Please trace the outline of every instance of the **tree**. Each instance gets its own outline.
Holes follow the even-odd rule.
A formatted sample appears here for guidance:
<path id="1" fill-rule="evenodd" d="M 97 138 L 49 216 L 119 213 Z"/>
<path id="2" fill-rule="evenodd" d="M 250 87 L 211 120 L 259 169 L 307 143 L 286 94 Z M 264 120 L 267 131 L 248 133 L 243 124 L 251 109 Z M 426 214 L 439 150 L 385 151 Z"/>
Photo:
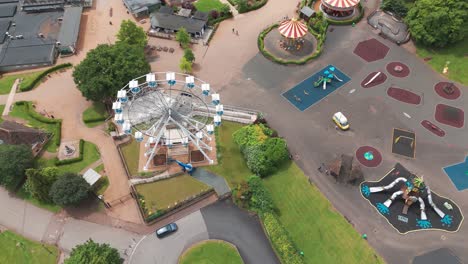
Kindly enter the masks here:
<path id="1" fill-rule="evenodd" d="M 79 175 L 72 173 L 67 173 L 63 175 L 57 180 L 53 183 L 51 188 L 49 194 L 53 202 L 58 205 L 62 206 L 77 205 L 83 200 L 87 198 L 90 189 L 90 185 L 86 181 L 84 178 Z"/>
<path id="2" fill-rule="evenodd" d="M 136 77 L 143 75 L 150 71 L 150 67 L 145 58 L 144 50 L 136 45 L 130 45 L 122 41 L 121 43 L 114 45 L 101 44 L 89 52 L 84 60 L 76 66 L 73 73 L 74 81 L 78 88 L 87 99 L 106 103 L 110 103 L 116 96 L 117 92 L 131 80 Z"/>
<path id="3" fill-rule="evenodd" d="M 248 11 L 248 5 L 247 0 L 237 0 L 237 8 L 240 14 L 241 13 Z"/>
<path id="4" fill-rule="evenodd" d="M 391 12 L 394 14 L 398 15 L 398 16 L 403 18 L 407 15 L 408 9 L 405 4 L 404 1 L 405 0 L 384 0 L 381 7 L 383 10 Z"/>
<path id="5" fill-rule="evenodd" d="M 182 72 L 186 73 L 190 73 L 192 70 L 192 62 L 189 61 L 184 57 L 183 56 L 180 62 L 180 65 L 179 66 Z"/>
<path id="6" fill-rule="evenodd" d="M 184 58 L 188 61 L 192 63 L 195 61 L 195 57 L 191 49 L 185 49 L 184 52 Z"/>
<path id="7" fill-rule="evenodd" d="M 34 158 L 32 152 L 31 147 L 27 145 L 12 145 L 0 144 L 0 184 L 6 187 L 8 190 L 13 191 L 22 183 L 25 177 L 25 170 L 32 167 Z"/>
<path id="8" fill-rule="evenodd" d="M 123 263 L 123 259 L 121 258 L 117 249 L 113 248 L 108 244 L 101 244 L 94 242 L 91 238 L 85 243 L 77 246 L 72 249 L 71 253 L 69 258 L 64 261 L 65 264 L 121 264 Z"/>
<path id="9" fill-rule="evenodd" d="M 123 42 L 124 42 L 130 45 L 135 45 L 142 49 L 146 46 L 147 42 L 147 37 L 143 29 L 133 22 L 134 21 L 128 20 L 124 20 L 121 24 L 119 31 L 117 34 L 117 44 Z"/>
<path id="10" fill-rule="evenodd" d="M 59 171 L 57 167 L 47 167 L 42 169 L 30 169 L 26 170 L 26 175 L 27 177 L 25 185 L 26 189 L 31 195 L 34 198 L 40 201 L 44 202 L 51 203 L 52 201 L 49 195 L 49 192 L 52 185 L 59 177 Z"/>
<path id="11" fill-rule="evenodd" d="M 176 35 L 176 39 L 180 44 L 181 47 L 185 49 L 188 48 L 190 41 L 190 36 L 185 28 L 182 27 L 177 31 Z"/>
<path id="12" fill-rule="evenodd" d="M 228 4 L 224 3 L 220 9 L 220 11 L 223 15 L 224 16 L 230 14 L 231 12 L 230 6 Z"/>
<path id="13" fill-rule="evenodd" d="M 214 9 L 215 10 L 211 10 L 209 14 L 210 18 L 213 19 L 217 19 L 219 17 L 219 13 L 218 11 Z"/>
<path id="14" fill-rule="evenodd" d="M 419 43 L 428 46 L 441 47 L 461 41 L 468 37 L 468 1 L 452 0 L 418 0 L 408 13 L 406 20 L 413 38 Z"/>

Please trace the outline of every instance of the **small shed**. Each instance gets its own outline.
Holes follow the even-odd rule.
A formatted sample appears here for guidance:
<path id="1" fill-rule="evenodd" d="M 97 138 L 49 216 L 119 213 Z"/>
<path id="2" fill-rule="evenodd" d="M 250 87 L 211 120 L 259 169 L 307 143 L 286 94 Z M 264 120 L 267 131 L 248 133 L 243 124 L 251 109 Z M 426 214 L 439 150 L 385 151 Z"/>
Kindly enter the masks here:
<path id="1" fill-rule="evenodd" d="M 300 11 L 300 18 L 301 18 L 307 21 L 313 16 L 315 15 L 315 10 L 307 6 L 304 6 Z"/>
<path id="2" fill-rule="evenodd" d="M 90 168 L 83 174 L 83 178 L 92 186 L 101 178 L 101 175 L 94 170 Z"/>

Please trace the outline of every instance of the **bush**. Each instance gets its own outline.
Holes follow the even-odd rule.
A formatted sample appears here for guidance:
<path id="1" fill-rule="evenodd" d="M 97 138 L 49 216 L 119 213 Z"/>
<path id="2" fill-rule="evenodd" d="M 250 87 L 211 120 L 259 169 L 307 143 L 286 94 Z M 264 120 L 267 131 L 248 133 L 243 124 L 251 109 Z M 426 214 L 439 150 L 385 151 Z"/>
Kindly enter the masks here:
<path id="1" fill-rule="evenodd" d="M 31 150 L 31 146 L 27 145 L 14 145 L 0 144 L 0 184 L 7 188 L 7 189 L 11 191 L 15 191 L 20 185 L 24 181 L 25 175 L 25 170 L 31 168 L 34 164 L 33 160 L 34 158 Z"/>
<path id="2" fill-rule="evenodd" d="M 210 14 L 210 18 L 213 19 L 217 19 L 219 16 L 219 12 L 216 10 L 211 10 L 209 16 Z"/>
<path id="3" fill-rule="evenodd" d="M 298 251 L 286 230 L 274 214 L 268 212 L 261 214 L 262 221 L 267 234 L 275 250 L 280 257 L 282 263 L 295 264 L 300 264 L 305 262 L 298 253 Z"/>
<path id="4" fill-rule="evenodd" d="M 249 184 L 244 180 L 239 184 L 238 184 L 236 188 L 233 191 L 233 197 L 236 204 L 242 208 L 248 208 L 250 201 L 252 193 L 250 189 Z"/>
<path id="5" fill-rule="evenodd" d="M 233 133 L 234 142 L 240 146 L 241 151 L 247 147 L 262 144 L 273 132 L 271 129 L 262 124 L 257 124 L 255 125 L 245 126 Z"/>
<path id="6" fill-rule="evenodd" d="M 63 206 L 76 205 L 88 197 L 89 192 L 91 187 L 82 176 L 77 174 L 71 173 L 66 173 L 53 183 L 51 188 L 49 194 L 53 202 L 58 205 Z"/>
<path id="7" fill-rule="evenodd" d="M 35 87 L 36 87 L 39 82 L 45 77 L 49 74 L 55 71 L 65 68 L 72 67 L 72 64 L 70 63 L 63 63 L 65 64 L 60 64 L 50 68 L 46 70 L 40 74 L 32 81 L 30 85 L 24 87 L 20 86 L 20 91 L 22 91 L 22 92 L 31 90 Z"/>
<path id="8" fill-rule="evenodd" d="M 275 211 L 274 203 L 270 193 L 263 184 L 262 179 L 257 176 L 251 176 L 247 181 L 250 193 L 249 208 L 261 214 L 264 213 L 271 213 Z"/>
<path id="9" fill-rule="evenodd" d="M 237 9 L 239 13 L 245 13 L 251 11 L 256 10 L 264 6 L 267 2 L 267 0 L 263 0 L 257 1 L 253 4 L 251 5 L 250 6 L 247 0 L 237 0 Z"/>
<path id="10" fill-rule="evenodd" d="M 93 240 L 89 239 L 86 243 L 78 245 L 72 249 L 71 253 L 69 258 L 65 259 L 64 264 L 82 264 L 86 263 L 93 264 L 122 264 L 125 260 L 121 258 L 117 249 L 113 248 L 108 244 L 103 244 L 95 243 Z"/>
<path id="11" fill-rule="evenodd" d="M 396 15 L 402 18 L 403 18 L 407 15 L 408 9 L 405 5 L 404 0 L 383 0 L 381 7 L 383 10 L 391 12 Z"/>
<path id="12" fill-rule="evenodd" d="M 246 147 L 243 151 L 244 157 L 246 161 L 247 165 L 252 172 L 259 176 L 264 177 L 269 175 L 275 172 L 289 157 L 289 153 L 287 149 L 286 140 L 279 138 L 267 138 L 262 144 L 250 146 Z"/>

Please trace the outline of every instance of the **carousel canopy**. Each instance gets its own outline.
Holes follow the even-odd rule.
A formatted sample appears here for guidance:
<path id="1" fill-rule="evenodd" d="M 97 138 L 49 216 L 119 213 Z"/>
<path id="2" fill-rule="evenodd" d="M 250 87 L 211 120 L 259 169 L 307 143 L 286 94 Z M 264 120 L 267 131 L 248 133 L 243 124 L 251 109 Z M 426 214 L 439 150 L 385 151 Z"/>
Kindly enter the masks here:
<path id="1" fill-rule="evenodd" d="M 349 9 L 354 7 L 361 1 L 359 0 L 322 0 L 322 4 L 323 3 L 328 7 L 334 9 L 339 9 L 337 10 L 344 9 Z"/>
<path id="2" fill-rule="evenodd" d="M 294 18 L 293 19 L 284 21 L 281 23 L 278 29 L 281 35 L 282 35 L 287 38 L 298 38 L 302 37 L 306 34 L 308 30 L 307 26 L 303 23 Z"/>

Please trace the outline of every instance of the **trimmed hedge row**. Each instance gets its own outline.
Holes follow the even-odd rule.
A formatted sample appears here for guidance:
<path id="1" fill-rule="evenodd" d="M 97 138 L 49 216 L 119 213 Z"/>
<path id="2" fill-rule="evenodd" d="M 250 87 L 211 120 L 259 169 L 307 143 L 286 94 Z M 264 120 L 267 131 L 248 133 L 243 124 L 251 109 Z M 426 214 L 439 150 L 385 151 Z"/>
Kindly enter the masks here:
<path id="1" fill-rule="evenodd" d="M 262 54 L 268 59 L 274 62 L 285 65 L 291 64 L 302 65 L 317 57 L 321 54 L 326 37 L 326 28 L 322 34 L 317 33 L 308 26 L 309 32 L 316 37 L 317 41 L 317 47 L 314 53 L 309 56 L 299 60 L 284 60 L 276 57 L 264 48 L 264 39 L 267 34 L 273 29 L 279 26 L 278 24 L 273 24 L 261 32 L 258 37 L 257 42 L 258 47 Z"/>
<path id="2" fill-rule="evenodd" d="M 238 8 L 238 12 L 241 13 L 245 13 L 256 10 L 264 6 L 268 1 L 269 0 L 262 0 L 261 2 L 257 2 L 257 3 L 251 6 L 249 6 L 244 10 L 239 10 Z"/>
<path id="3" fill-rule="evenodd" d="M 26 109 L 28 115 L 34 119 L 40 122 L 48 124 L 55 124 L 55 126 L 53 134 L 55 135 L 54 142 L 53 142 L 57 147 L 60 146 L 61 138 L 61 132 L 62 120 L 60 119 L 51 119 L 43 116 L 38 113 L 33 109 L 32 104 L 31 102 L 27 101 L 19 101 L 14 104 L 16 105 L 24 105 Z"/>
<path id="4" fill-rule="evenodd" d="M 359 12 L 360 12 L 359 16 L 349 20 L 338 21 L 329 19 L 327 17 L 326 19 L 329 24 L 336 25 L 348 25 L 359 22 L 363 17 L 365 12 L 364 13 L 364 9 L 361 4 L 360 2 L 358 5 Z"/>
<path id="5" fill-rule="evenodd" d="M 107 120 L 108 117 L 102 116 L 103 117 L 87 118 L 83 118 L 83 122 L 86 123 L 100 122 L 103 121 Z"/>
<path id="6" fill-rule="evenodd" d="M 83 160 L 84 148 L 84 140 L 82 139 L 80 139 L 79 144 L 79 156 L 75 158 L 72 159 L 60 160 L 57 158 L 55 158 L 54 164 L 57 166 L 65 165 L 74 163 L 79 162 Z"/>
<path id="7" fill-rule="evenodd" d="M 233 17 L 232 13 L 227 14 L 229 15 L 222 16 L 215 19 L 208 21 L 209 25 L 215 25 L 219 23 L 224 20 L 229 19 Z M 213 35 L 215 31 L 213 31 L 212 35 Z M 211 39 L 211 36 L 210 37 Z"/>
<path id="8" fill-rule="evenodd" d="M 44 71 L 40 74 L 32 81 L 30 85 L 23 87 L 20 84 L 20 91 L 23 92 L 32 90 L 41 80 L 49 74 L 55 71 L 65 68 L 72 67 L 72 64 L 70 63 L 65 63 L 63 64 L 57 65 L 48 69 Z"/>
<path id="9" fill-rule="evenodd" d="M 282 263 L 295 264 L 301 264 L 305 263 L 303 259 L 299 254 L 299 250 L 295 246 L 289 235 L 275 214 L 267 212 L 260 215 L 261 220 L 262 218 L 263 225 L 270 240 L 275 250 L 280 257 Z"/>

